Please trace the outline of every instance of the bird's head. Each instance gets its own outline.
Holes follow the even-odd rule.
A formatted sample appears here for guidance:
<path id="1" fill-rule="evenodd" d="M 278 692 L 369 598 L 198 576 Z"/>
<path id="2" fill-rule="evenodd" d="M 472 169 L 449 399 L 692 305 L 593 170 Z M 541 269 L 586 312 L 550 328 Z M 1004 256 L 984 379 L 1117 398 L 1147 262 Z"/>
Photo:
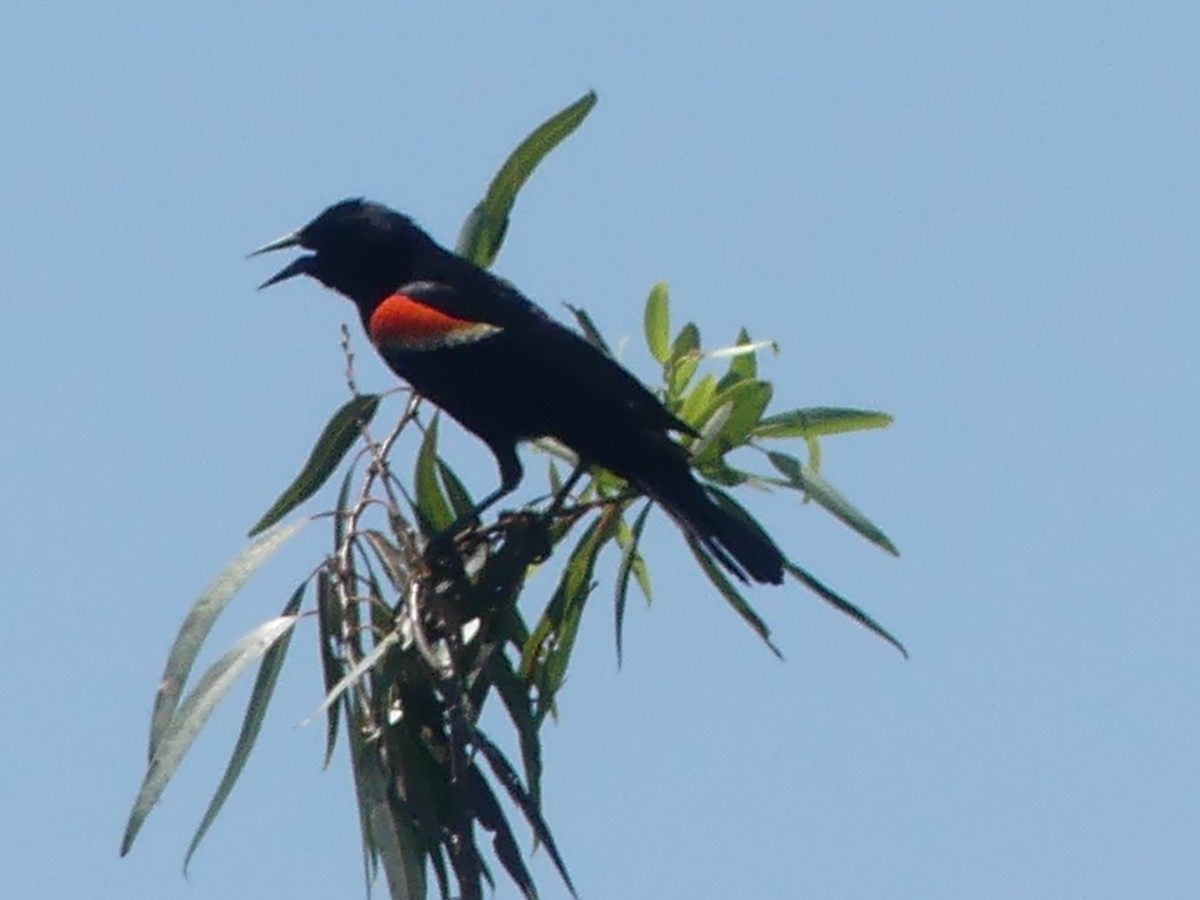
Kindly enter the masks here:
<path id="1" fill-rule="evenodd" d="M 295 259 L 259 287 L 264 288 L 299 275 L 308 275 L 360 304 L 377 302 L 410 278 L 413 269 L 435 244 L 412 220 L 384 206 L 360 199 L 347 199 L 329 207 L 305 226 L 257 249 L 250 256 L 296 246 L 310 252 Z"/>

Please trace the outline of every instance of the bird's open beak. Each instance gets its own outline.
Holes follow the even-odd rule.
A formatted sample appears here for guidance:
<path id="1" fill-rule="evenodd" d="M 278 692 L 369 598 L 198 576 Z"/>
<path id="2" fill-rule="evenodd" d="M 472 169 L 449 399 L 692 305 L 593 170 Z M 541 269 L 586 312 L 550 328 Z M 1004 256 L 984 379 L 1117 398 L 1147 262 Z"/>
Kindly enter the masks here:
<path id="1" fill-rule="evenodd" d="M 260 290 L 296 276 L 311 273 L 315 256 L 308 255 L 299 257 L 259 286 Z M 301 242 L 300 232 L 294 232 L 284 236 L 261 247 L 248 254 L 247 259 L 266 253 L 291 247 L 300 246 Z"/>
<path id="2" fill-rule="evenodd" d="M 278 239 L 268 243 L 251 252 L 246 258 L 251 258 L 266 253 L 295 246 L 299 246 L 301 242 L 301 236 L 299 232 L 292 232 Z"/>

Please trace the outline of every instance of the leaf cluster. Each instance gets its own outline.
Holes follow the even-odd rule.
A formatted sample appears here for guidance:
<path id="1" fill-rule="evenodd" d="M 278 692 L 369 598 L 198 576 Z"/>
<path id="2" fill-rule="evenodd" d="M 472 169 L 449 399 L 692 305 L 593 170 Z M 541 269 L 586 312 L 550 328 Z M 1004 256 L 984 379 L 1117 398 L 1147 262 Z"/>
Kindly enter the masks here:
<path id="1" fill-rule="evenodd" d="M 255 742 L 298 621 L 307 614 L 316 624 L 325 690 L 326 765 L 344 734 L 356 786 L 368 885 L 383 869 L 393 898 L 424 898 L 432 876 L 442 897 L 478 898 L 493 881 L 492 858 L 529 899 L 538 896 L 512 822 L 519 815 L 537 847 L 544 847 L 571 893 L 575 890 L 542 810 L 542 725 L 555 714 L 586 605 L 598 587 L 597 565 L 606 549 L 614 548 L 613 607 L 618 660 L 630 588 L 652 600 L 651 571 L 640 542 L 653 505 L 610 472 L 581 470 L 569 450 L 545 440 L 549 497 L 481 523 L 470 492 L 438 452 L 439 419 L 423 417 L 419 397 L 409 394 L 401 417 L 383 436 L 372 430 L 383 396 L 357 393 L 347 346 L 347 373 L 352 396 L 328 421 L 301 472 L 252 529 L 252 542 L 207 588 L 189 612 L 169 655 L 152 716 L 148 769 L 121 844 L 125 853 L 213 708 L 240 674 L 258 661 L 258 675 L 230 762 L 187 852 L 188 862 L 228 797 Z M 699 435 L 688 439 L 695 470 L 720 505 L 761 528 L 732 492 L 747 487 L 795 491 L 888 552 L 896 552 L 888 537 L 819 474 L 821 437 L 889 425 L 886 413 L 822 406 L 767 413 L 774 389 L 758 372 L 758 354 L 776 347 L 740 331 L 732 345 L 705 351 L 698 326 L 689 321 L 672 334 L 667 285 L 657 284 L 644 305 L 644 341 L 661 369 L 661 399 Z M 316 518 L 332 520 L 331 548 L 291 595 L 279 616 L 253 629 L 208 668 L 185 697 L 182 692 L 213 622 L 252 573 L 304 525 Z M 462 229 L 458 252 L 488 266 L 499 252 L 518 190 L 546 154 L 581 123 L 596 101 L 590 93 L 538 127 L 511 155 Z M 715 589 L 776 654 L 767 624 L 701 544 L 688 540 L 699 565 Z M 790 560 L 785 570 L 817 595 L 904 651 L 880 624 Z M 531 573 L 555 554 L 566 561 L 538 614 L 527 620 L 519 605 Z M 349 456 L 332 512 L 288 523 L 283 520 L 337 473 Z M 389 453 L 402 432 L 419 430 L 421 443 L 409 478 L 393 470 Z M 481 728 L 481 714 L 494 696 L 512 725 L 512 739 L 499 742 Z M 573 309 L 579 327 L 603 352 L 612 352 L 585 312 Z M 801 441 L 804 458 L 779 450 L 779 441 Z M 760 472 L 737 461 L 747 456 L 767 463 Z M 510 744 L 521 762 L 516 767 L 500 744 Z"/>

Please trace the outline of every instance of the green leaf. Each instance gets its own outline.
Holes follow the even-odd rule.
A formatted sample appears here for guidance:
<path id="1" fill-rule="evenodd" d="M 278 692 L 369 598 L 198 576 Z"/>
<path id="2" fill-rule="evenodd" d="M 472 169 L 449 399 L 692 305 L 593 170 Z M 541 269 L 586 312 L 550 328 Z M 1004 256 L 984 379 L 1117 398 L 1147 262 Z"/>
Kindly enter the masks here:
<path id="1" fill-rule="evenodd" d="M 909 655 L 905 647 L 879 623 L 859 608 L 829 588 L 804 569 L 789 560 L 785 559 L 784 564 L 786 570 L 824 600 L 840 612 L 852 618 L 896 648 L 906 659 Z"/>
<path id="2" fill-rule="evenodd" d="M 382 637 L 369 652 L 345 672 L 344 676 L 327 693 L 320 706 L 308 718 L 325 711 L 341 697 L 343 693 L 370 672 L 393 646 L 401 643 L 401 636 L 396 630 L 392 630 Z"/>
<path id="3" fill-rule="evenodd" d="M 250 531 L 249 535 L 253 537 L 277 522 L 315 493 L 333 473 L 366 426 L 371 422 L 377 410 L 380 399 L 380 395 L 358 395 L 337 410 L 322 432 L 301 472 Z"/>
<path id="4" fill-rule="evenodd" d="M 647 502 L 635 519 L 627 537 L 623 538 L 618 530 L 618 542 L 622 544 L 622 557 L 617 571 L 615 595 L 615 638 L 618 666 L 622 664 L 623 650 L 623 626 L 629 580 L 639 561 L 642 561 L 642 571 L 645 572 L 645 565 L 638 553 L 638 547 L 648 514 L 652 507 L 652 503 Z M 648 579 L 641 586 L 649 602 L 649 584 Z"/>
<path id="5" fill-rule="evenodd" d="M 783 453 L 768 452 L 768 458 L 774 467 L 787 478 L 793 488 L 803 492 L 855 531 L 893 555 L 898 556 L 899 552 L 886 535 L 821 476 L 810 468 L 804 466 L 795 458 Z"/>
<path id="6" fill-rule="evenodd" d="M 254 572 L 264 564 L 281 546 L 311 519 L 278 525 L 261 534 L 240 552 L 207 586 L 189 610 L 169 652 L 153 707 L 147 759 L 153 760 L 158 752 L 159 742 L 174 716 L 181 693 L 202 645 L 219 615 Z"/>
<path id="7" fill-rule="evenodd" d="M 339 614 L 337 597 L 330 575 L 324 568 L 317 574 L 317 601 L 319 628 L 319 641 L 324 691 L 329 694 L 341 677 L 341 663 L 334 649 L 340 645 L 341 618 Z M 327 708 L 326 739 L 322 768 L 328 768 L 336 746 L 340 715 L 343 707 L 339 702 Z"/>
<path id="8" fill-rule="evenodd" d="M 717 379 L 711 374 L 705 374 L 684 397 L 677 416 L 686 423 L 699 428 L 704 424 L 704 417 L 710 408 L 717 389 Z"/>
<path id="9" fill-rule="evenodd" d="M 518 676 L 509 658 L 501 651 L 491 657 L 488 667 L 489 676 L 501 699 L 517 731 L 529 792 L 534 803 L 540 806 L 540 781 L 542 770 L 541 745 L 537 724 L 534 718 L 527 686 Z"/>
<path id="10" fill-rule="evenodd" d="M 183 867 L 185 876 L 192 857 L 232 791 L 254 746 L 284 663 L 294 630 L 289 629 L 263 656 L 250 697 L 239 735 L 222 779 L 188 847 Z M 304 581 L 298 586 L 281 613 L 281 618 L 296 617 L 303 599 L 308 582 Z"/>
<path id="11" fill-rule="evenodd" d="M 572 312 L 580 328 L 589 341 L 609 357 L 613 357 L 612 350 L 599 331 L 589 314 L 583 309 L 567 304 L 567 308 Z"/>
<path id="12" fill-rule="evenodd" d="M 427 895 L 423 851 L 409 819 L 396 816 L 388 799 L 392 780 L 381 768 L 377 753 L 367 746 L 359 746 L 353 753 L 353 769 L 360 813 L 368 891 L 377 865 L 382 861 L 393 900 L 425 900 Z"/>
<path id="13" fill-rule="evenodd" d="M 475 504 L 468 490 L 451 467 L 438 457 L 438 471 L 452 507 L 456 520 L 462 520 L 472 515 L 475 509 Z"/>
<path id="14" fill-rule="evenodd" d="M 717 443 L 729 449 L 737 447 L 744 443 L 760 420 L 772 397 L 773 389 L 769 382 L 761 381 L 747 381 L 740 383 L 739 388 L 745 386 L 743 390 L 730 390 L 728 394 L 733 403 L 733 410 L 718 438 Z"/>
<path id="15" fill-rule="evenodd" d="M 720 456 L 745 443 L 771 399 L 773 388 L 769 382 L 743 379 L 711 398 L 709 405 L 713 411 L 706 419 L 701 429 L 701 437 L 692 453 L 697 461 L 702 463 Z"/>
<path id="16" fill-rule="evenodd" d="M 516 806 L 521 810 L 539 842 L 545 846 L 560 876 L 573 897 L 578 896 L 549 828 L 545 822 L 539 807 L 525 790 L 508 760 L 496 745 L 478 729 L 473 736 L 473 741 L 482 752 L 496 778 L 504 788 Z"/>
<path id="17" fill-rule="evenodd" d="M 493 850 L 511 879 L 516 883 L 526 900 L 537 900 L 538 896 L 531 876 L 523 860 L 512 830 L 494 793 L 477 765 L 472 764 L 465 774 L 463 789 L 466 794 L 465 802 L 473 812 L 479 825 L 493 834 Z M 479 891 L 464 891 L 465 895 L 480 896 Z M 485 869 L 483 874 L 494 888 L 490 874 Z M 482 857 L 477 860 L 482 865 Z"/>
<path id="18" fill-rule="evenodd" d="M 644 319 L 645 337 L 649 351 L 654 359 L 665 366 L 670 356 L 669 333 L 669 304 L 668 287 L 665 282 L 658 282 L 652 287 L 645 306 Z"/>
<path id="19" fill-rule="evenodd" d="M 770 639 L 770 630 L 767 625 L 724 574 L 701 544 L 691 534 L 685 534 L 685 540 L 707 577 L 731 606 L 750 626 L 776 656 L 782 660 L 782 654 Z"/>
<path id="20" fill-rule="evenodd" d="M 342 546 L 350 516 L 349 498 L 351 483 L 357 466 L 351 465 L 347 469 L 338 492 L 335 508 L 334 531 L 334 545 L 335 551 Z"/>
<path id="21" fill-rule="evenodd" d="M 469 215 L 460 233 L 456 249 L 458 254 L 485 268 L 490 266 L 500 250 L 509 222 L 509 217 L 519 191 L 541 161 L 582 123 L 597 101 L 596 93 L 590 91 L 577 101 L 545 121 L 526 137 L 507 159 L 493 179 L 484 198 Z"/>
<path id="22" fill-rule="evenodd" d="M 274 618 L 258 626 L 240 639 L 205 672 L 195 687 L 183 701 L 157 741 L 156 750 L 134 802 L 121 845 L 121 856 L 127 854 L 145 820 L 215 706 L 246 668 L 265 653 L 293 627 L 299 616 L 292 615 Z"/>
<path id="23" fill-rule="evenodd" d="M 539 689 L 537 716 L 539 722 L 550 709 L 555 695 L 561 685 L 569 662 L 583 609 L 594 586 L 593 576 L 596 558 L 603 546 L 614 537 L 619 518 L 613 510 L 605 510 L 590 524 L 576 545 L 565 567 L 555 592 L 533 631 L 525 642 L 519 671 L 523 678 L 534 680 Z"/>
<path id="24" fill-rule="evenodd" d="M 700 347 L 701 339 L 699 330 L 695 323 L 687 322 L 673 341 L 667 365 L 668 375 L 667 381 L 668 397 L 673 400 L 680 398 L 695 372 L 701 359 Z"/>
<path id="25" fill-rule="evenodd" d="M 815 407 L 788 411 L 765 417 L 754 431 L 755 437 L 772 438 L 812 437 L 823 435 L 880 428 L 890 425 L 893 420 L 891 416 L 882 412 L 846 408 Z"/>
<path id="26" fill-rule="evenodd" d="M 409 584 L 411 580 L 406 559 L 397 546 L 391 542 L 385 534 L 375 529 L 366 529 L 361 532 L 361 537 L 371 548 L 378 559 L 389 582 L 396 591 L 403 591 Z"/>
<path id="27" fill-rule="evenodd" d="M 443 491 L 437 475 L 437 438 L 439 417 L 435 415 L 427 428 L 418 454 L 415 469 L 416 510 L 424 532 L 428 534 L 436 534 L 451 526 L 455 521 L 455 515 Z"/>

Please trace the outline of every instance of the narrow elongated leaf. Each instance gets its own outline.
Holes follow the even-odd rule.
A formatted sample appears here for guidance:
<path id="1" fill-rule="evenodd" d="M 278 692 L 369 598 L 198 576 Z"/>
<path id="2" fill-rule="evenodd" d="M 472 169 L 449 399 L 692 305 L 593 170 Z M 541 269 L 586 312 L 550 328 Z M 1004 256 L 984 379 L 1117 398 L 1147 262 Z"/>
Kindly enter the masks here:
<path id="1" fill-rule="evenodd" d="M 497 652 L 491 658 L 488 668 L 489 675 L 517 731 L 528 788 L 532 800 L 540 809 L 540 782 L 542 771 L 541 746 L 537 724 L 534 718 L 528 687 L 518 676 L 509 658 L 502 652 Z"/>
<path id="2" fill-rule="evenodd" d="M 634 520 L 624 545 L 621 560 L 617 572 L 615 594 L 615 641 L 618 666 L 622 665 L 623 653 L 623 626 L 629 580 L 639 558 L 638 547 L 643 529 L 652 504 L 648 501 Z M 643 591 L 647 588 L 649 584 L 644 584 Z"/>
<path id="3" fill-rule="evenodd" d="M 191 859 L 234 787 L 254 746 L 285 660 L 294 630 L 290 628 L 263 656 L 239 734 L 224 774 L 188 847 L 183 867 L 186 874 Z M 298 612 L 307 587 L 307 580 L 299 585 L 281 612 L 281 618 L 294 617 Z"/>
<path id="4" fill-rule="evenodd" d="M 573 897 L 578 896 L 552 835 L 538 807 L 525 790 L 508 760 L 496 745 L 481 732 L 477 730 L 474 735 L 474 742 L 480 749 L 497 779 L 524 815 L 536 837 L 546 848 L 560 876 Z"/>
<path id="5" fill-rule="evenodd" d="M 475 504 L 470 493 L 453 469 L 438 457 L 438 471 L 454 513 L 456 520 L 464 520 L 474 512 Z"/>
<path id="6" fill-rule="evenodd" d="M 545 121 L 526 137 L 507 159 L 494 177 L 483 199 L 469 215 L 460 233 L 456 249 L 458 253 L 485 268 L 490 266 L 499 252 L 508 226 L 510 214 L 518 192 L 542 160 L 560 143 L 580 126 L 595 104 L 598 97 L 590 91 L 577 101 Z"/>
<path id="7" fill-rule="evenodd" d="M 409 581 L 409 576 L 405 558 L 397 546 L 392 543 L 382 532 L 374 529 L 367 529 L 361 532 L 361 538 L 371 547 L 379 561 L 388 580 L 394 589 L 398 591 L 406 587 Z"/>
<path id="8" fill-rule="evenodd" d="M 377 797 L 382 794 L 370 780 L 373 772 L 371 751 L 362 730 L 357 711 L 351 706 L 352 715 L 348 715 L 346 721 L 347 740 L 351 759 L 351 770 L 355 785 L 363 859 L 365 896 L 369 897 L 378 872 L 379 854 L 379 842 L 375 839 L 372 829 L 372 816 Z"/>
<path id="9" fill-rule="evenodd" d="M 653 286 L 646 302 L 644 314 L 644 327 L 646 343 L 653 358 L 661 364 L 666 365 L 671 355 L 669 332 L 669 304 L 668 287 L 666 283 L 660 282 Z"/>
<path id="10" fill-rule="evenodd" d="M 369 812 L 373 837 L 377 842 L 380 860 L 387 878 L 392 900 L 426 900 L 427 891 L 423 853 L 411 822 L 405 818 L 396 815 L 391 805 L 386 802 L 387 779 L 376 764 L 372 766 L 374 773 L 370 778 L 371 804 Z"/>
<path id="11" fill-rule="evenodd" d="M 350 489 L 356 466 L 351 464 L 347 469 L 339 489 L 336 501 L 334 527 L 334 545 L 335 551 L 340 548 L 343 542 L 350 512 L 348 505 Z"/>
<path id="12" fill-rule="evenodd" d="M 494 835 L 493 850 L 512 880 L 517 884 L 526 900 L 537 900 L 538 896 L 532 877 L 525 864 L 511 828 L 496 797 L 482 773 L 476 765 L 471 765 L 466 774 L 464 790 L 469 791 L 469 800 L 479 824 Z M 494 888 L 491 876 L 481 858 L 477 860 L 490 885 Z M 463 890 L 464 894 L 479 896 L 479 892 Z"/>
<path id="13" fill-rule="evenodd" d="M 332 474 L 361 434 L 361 429 L 370 423 L 376 413 L 380 399 L 379 395 L 357 395 L 336 411 L 323 430 L 300 473 L 250 531 L 249 535 L 253 537 L 277 522 L 314 494 Z"/>
<path id="14" fill-rule="evenodd" d="M 698 541 L 690 535 L 685 535 L 686 542 L 708 578 L 731 606 L 751 627 L 778 658 L 783 659 L 782 654 L 770 639 L 770 629 L 749 603 L 729 580 Z"/>
<path id="15" fill-rule="evenodd" d="M 438 533 L 454 523 L 455 517 L 448 500 L 444 494 L 437 473 L 437 439 L 439 418 L 435 415 L 426 430 L 417 458 L 415 470 L 415 488 L 417 513 L 426 534 Z"/>
<path id="16" fill-rule="evenodd" d="M 899 552 L 886 535 L 821 476 L 810 468 L 804 466 L 795 458 L 779 452 L 768 452 L 768 459 L 777 470 L 786 477 L 795 489 L 802 491 L 844 523 L 863 536 L 893 555 L 898 556 Z"/>
<path id="17" fill-rule="evenodd" d="M 277 617 L 260 625 L 244 636 L 206 671 L 181 704 L 157 743 L 157 751 L 150 764 L 133 806 L 121 845 L 121 855 L 128 853 L 142 825 L 197 735 L 216 705 L 246 668 L 265 653 L 293 627 L 299 617 L 293 615 Z"/>
<path id="18" fill-rule="evenodd" d="M 392 900 L 425 900 L 427 895 L 423 854 L 410 823 L 397 815 L 388 801 L 389 778 L 379 765 L 378 756 L 367 747 L 363 747 L 355 755 L 354 772 L 364 833 L 364 844 L 369 860 L 368 873 L 372 864 L 381 861 L 386 875 Z"/>
<path id="19" fill-rule="evenodd" d="M 341 618 L 339 614 L 337 598 L 330 576 L 322 569 L 317 575 L 317 598 L 319 629 L 319 641 L 324 689 L 327 694 L 333 690 L 341 676 L 341 665 L 334 648 L 340 645 Z M 336 746 L 340 715 L 344 704 L 335 703 L 328 707 L 326 714 L 327 721 L 325 750 L 321 768 L 328 768 Z"/>
<path id="20" fill-rule="evenodd" d="M 593 575 L 596 557 L 605 544 L 615 536 L 617 516 L 613 509 L 603 511 L 588 527 L 572 552 L 555 593 L 523 648 L 520 672 L 523 678 L 533 678 L 539 689 L 537 717 L 539 722 L 551 708 L 554 696 L 561 684 L 570 658 L 582 613 L 594 585 Z"/>
<path id="21" fill-rule="evenodd" d="M 850 617 L 896 648 L 906 659 L 909 655 L 904 645 L 872 617 L 825 585 L 809 572 L 789 560 L 785 559 L 784 564 L 786 570 L 820 597 L 840 612 Z"/>
<path id="22" fill-rule="evenodd" d="M 290 537 L 311 520 L 305 519 L 276 526 L 258 536 L 235 557 L 207 586 L 189 610 L 169 652 L 153 707 L 148 749 L 148 760 L 153 760 L 158 751 L 159 741 L 175 713 L 177 703 L 202 645 L 219 615 L 254 572 L 266 562 Z"/>
<path id="23" fill-rule="evenodd" d="M 306 723 L 314 716 L 328 709 L 330 705 L 337 701 L 347 689 L 360 680 L 375 667 L 392 646 L 400 642 L 400 636 L 396 630 L 388 632 L 359 662 L 349 669 L 345 674 L 327 694 L 321 704 L 305 721 Z"/>
<path id="24" fill-rule="evenodd" d="M 823 435 L 886 427 L 892 423 L 892 416 L 882 412 L 846 408 L 814 407 L 803 409 L 796 409 L 764 417 L 754 432 L 756 437 L 773 438 L 813 437 Z"/>

